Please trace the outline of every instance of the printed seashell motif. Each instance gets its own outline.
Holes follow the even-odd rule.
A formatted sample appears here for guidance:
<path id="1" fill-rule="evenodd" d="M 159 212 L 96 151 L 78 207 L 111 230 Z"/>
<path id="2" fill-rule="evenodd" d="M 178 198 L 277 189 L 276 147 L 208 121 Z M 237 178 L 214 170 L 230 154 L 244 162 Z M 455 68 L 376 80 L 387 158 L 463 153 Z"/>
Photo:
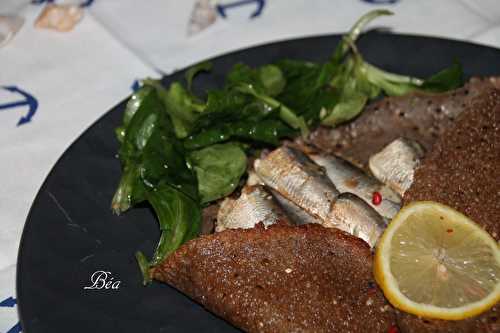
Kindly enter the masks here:
<path id="1" fill-rule="evenodd" d="M 0 15 L 0 47 L 6 45 L 14 36 L 20 29 L 24 23 L 24 19 L 19 16 L 6 16 Z"/>
<path id="2" fill-rule="evenodd" d="M 43 10 L 40 14 L 35 23 L 35 28 L 41 28 L 50 29 L 62 32 L 66 32 L 71 30 L 79 23 L 83 16 L 83 9 L 78 6 L 65 4 L 60 5 L 54 4 L 47 4 Z"/>
<path id="3" fill-rule="evenodd" d="M 216 13 L 215 8 L 214 1 L 210 0 L 198 0 L 195 4 L 191 13 L 190 19 L 188 24 L 187 35 L 191 36 L 205 29 L 214 23 L 216 19 Z"/>

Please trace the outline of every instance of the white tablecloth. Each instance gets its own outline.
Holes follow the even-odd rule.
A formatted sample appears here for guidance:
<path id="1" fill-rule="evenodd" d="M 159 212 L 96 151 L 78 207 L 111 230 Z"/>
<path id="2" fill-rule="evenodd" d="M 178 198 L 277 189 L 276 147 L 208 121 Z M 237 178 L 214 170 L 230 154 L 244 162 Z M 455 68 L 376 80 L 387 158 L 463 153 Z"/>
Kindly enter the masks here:
<path id="1" fill-rule="evenodd" d="M 38 189 L 51 168 L 71 142 L 99 117 L 129 94 L 134 80 L 148 76 L 157 77 L 209 57 L 253 45 L 295 37 L 343 32 L 362 14 L 374 8 L 387 8 L 395 12 L 395 16 L 383 18 L 377 21 L 377 26 L 390 27 L 393 31 L 453 38 L 477 42 L 493 46 L 500 47 L 500 6 L 497 0 L 274 0 L 248 1 L 244 4 L 226 9 L 226 19 L 219 14 L 214 24 L 196 35 L 188 37 L 185 31 L 195 0 L 96 0 L 85 8 L 85 17 L 71 32 L 65 33 L 35 29 L 33 24 L 44 5 L 20 0 L 0 0 L 0 14 L 15 13 L 25 18 L 24 26 L 11 42 L 0 49 L 0 162 L 0 293 L 0 332 L 18 332 L 22 329 L 18 323 L 15 301 L 15 270 L 17 251 L 22 230 L 29 209 Z M 250 15 L 257 9 L 259 2 L 265 6 L 259 16 L 249 19 Z M 218 2 L 222 6 L 242 1 L 222 0 Z"/>

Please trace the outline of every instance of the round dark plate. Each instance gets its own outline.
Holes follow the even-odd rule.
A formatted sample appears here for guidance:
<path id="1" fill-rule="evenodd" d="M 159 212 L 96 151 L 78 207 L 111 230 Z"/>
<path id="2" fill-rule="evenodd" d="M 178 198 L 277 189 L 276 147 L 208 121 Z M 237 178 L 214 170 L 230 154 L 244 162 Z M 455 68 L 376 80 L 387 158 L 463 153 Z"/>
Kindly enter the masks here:
<path id="1" fill-rule="evenodd" d="M 236 332 L 236 328 L 208 312 L 182 294 L 167 285 L 155 283 L 147 287 L 142 287 L 140 274 L 133 253 L 139 249 L 150 255 L 160 234 L 152 210 L 147 207 L 135 208 L 121 216 L 112 215 L 110 202 L 120 177 L 120 164 L 116 157 L 118 146 L 113 130 L 120 124 L 125 104 L 124 100 L 95 123 L 70 146 L 54 167 L 45 181 L 35 199 L 25 225 L 20 247 L 17 270 L 17 294 L 23 332 Z M 358 45 L 367 60 L 390 71 L 425 77 L 449 65 L 456 59 L 462 63 L 467 77 L 474 75 L 484 76 L 500 74 L 500 50 L 467 43 L 442 39 L 371 32 L 362 38 Z M 219 86 L 223 83 L 225 73 L 238 61 L 254 66 L 286 58 L 325 61 L 331 54 L 340 37 L 336 35 L 292 40 L 255 47 L 221 56 L 213 60 L 214 68 L 211 75 L 201 75 L 196 83 L 199 91 Z M 91 276 L 96 271 L 110 272 L 113 281 L 120 281 L 118 289 L 87 290 Z M 181 78 L 183 71 L 164 78 L 165 85 Z"/>

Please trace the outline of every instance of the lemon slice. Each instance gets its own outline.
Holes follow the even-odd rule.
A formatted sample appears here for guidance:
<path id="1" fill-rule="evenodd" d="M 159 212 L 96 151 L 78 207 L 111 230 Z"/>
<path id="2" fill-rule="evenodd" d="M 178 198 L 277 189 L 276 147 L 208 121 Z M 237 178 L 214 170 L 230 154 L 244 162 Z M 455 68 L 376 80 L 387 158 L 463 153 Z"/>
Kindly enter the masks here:
<path id="1" fill-rule="evenodd" d="M 387 298 L 393 306 L 407 312 L 424 317 L 451 320 L 458 320 L 477 315 L 489 309 L 500 300 L 500 253 L 498 244 L 488 233 L 464 215 L 445 205 L 428 201 L 413 203 L 403 208 L 394 218 L 379 241 L 376 251 L 374 270 L 375 278 Z"/>

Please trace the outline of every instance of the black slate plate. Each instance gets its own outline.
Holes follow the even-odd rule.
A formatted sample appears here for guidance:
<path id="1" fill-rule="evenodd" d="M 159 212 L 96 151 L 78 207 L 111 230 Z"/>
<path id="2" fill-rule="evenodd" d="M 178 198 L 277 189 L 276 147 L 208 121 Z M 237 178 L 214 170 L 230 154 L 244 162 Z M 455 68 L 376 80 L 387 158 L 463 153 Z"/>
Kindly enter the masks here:
<path id="1" fill-rule="evenodd" d="M 138 249 L 150 254 L 159 235 L 155 218 L 148 207 L 136 208 L 119 217 L 112 214 L 109 205 L 120 176 L 120 164 L 115 157 L 118 147 L 113 130 L 121 121 L 125 102 L 121 102 L 93 125 L 70 146 L 54 167 L 42 186 L 33 204 L 24 229 L 20 247 L 17 271 L 17 291 L 23 332 L 236 332 L 234 327 L 208 312 L 171 287 L 156 283 L 146 288 L 141 286 L 141 277 L 133 255 Z M 358 45 L 366 59 L 388 70 L 425 77 L 449 65 L 457 58 L 464 66 L 466 76 L 500 74 L 500 50 L 462 42 L 433 38 L 378 33 L 372 32 L 362 38 Z M 285 58 L 326 60 L 339 40 L 339 36 L 322 36 L 281 42 L 251 48 L 215 58 L 212 75 L 201 75 L 196 84 L 200 91 L 222 84 L 226 72 L 237 62 L 259 65 Z M 86 290 L 93 272 L 110 271 L 115 281 L 120 280 L 119 289 L 97 290 Z M 164 78 L 165 85 L 182 77 L 183 73 L 179 72 Z"/>

